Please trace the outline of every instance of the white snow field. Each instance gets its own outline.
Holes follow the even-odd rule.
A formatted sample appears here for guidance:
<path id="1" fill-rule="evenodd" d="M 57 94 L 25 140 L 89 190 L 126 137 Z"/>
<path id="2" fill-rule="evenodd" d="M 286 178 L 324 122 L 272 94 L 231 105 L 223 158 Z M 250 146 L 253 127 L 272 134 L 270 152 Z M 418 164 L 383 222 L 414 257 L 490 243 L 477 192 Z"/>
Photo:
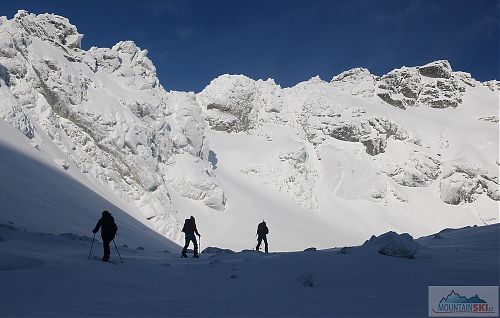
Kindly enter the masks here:
<path id="1" fill-rule="evenodd" d="M 378 77 L 361 68 L 351 69 L 325 81 L 317 77 L 286 89 L 271 80 L 254 80 L 242 75 L 221 75 L 199 93 L 166 91 L 159 83 L 153 63 L 132 41 L 121 41 L 111 48 L 81 49 L 82 35 L 66 18 L 51 14 L 34 15 L 21 10 L 12 19 L 0 18 L 0 316 L 248 316 L 427 317 L 427 285 L 498 285 L 499 239 L 499 81 L 480 82 L 463 72 L 453 71 L 448 61 L 435 61 L 423 66 L 403 67 Z M 195 215 L 203 246 L 237 251 L 254 249 L 256 225 L 265 218 L 269 228 L 270 255 L 251 251 L 212 255 L 204 252 L 199 260 L 179 259 L 183 220 Z M 119 228 L 116 240 L 125 263 L 120 262 L 112 245 L 113 264 L 87 259 L 92 239 L 90 232 L 105 208 L 113 214 Z M 461 228 L 414 241 L 412 237 L 431 235 L 447 228 Z M 96 241 L 92 256 L 101 256 L 102 246 Z"/>
<path id="2" fill-rule="evenodd" d="M 439 234 L 439 238 L 427 237 L 411 242 L 419 245 L 418 251 L 409 259 L 383 255 L 377 252 L 380 242 L 353 248 L 266 254 L 249 250 L 237 253 L 202 254 L 200 259 L 184 258 L 151 247 L 138 250 L 136 245 L 122 246 L 123 237 L 118 236 L 117 240 L 124 263 L 121 263 L 113 248 L 112 257 L 116 264 L 87 259 L 92 238 L 73 234 L 57 235 L 25 231 L 15 224 L 0 223 L 0 278 L 2 285 L 0 292 L 0 316 L 100 317 L 105 316 L 175 317 L 179 316 L 212 317 L 312 317 L 427 317 L 428 285 L 499 285 L 499 224 L 444 231 Z M 100 256 L 103 247 L 94 245 L 93 255 Z M 395 239 L 396 245 L 408 246 L 404 240 Z"/>

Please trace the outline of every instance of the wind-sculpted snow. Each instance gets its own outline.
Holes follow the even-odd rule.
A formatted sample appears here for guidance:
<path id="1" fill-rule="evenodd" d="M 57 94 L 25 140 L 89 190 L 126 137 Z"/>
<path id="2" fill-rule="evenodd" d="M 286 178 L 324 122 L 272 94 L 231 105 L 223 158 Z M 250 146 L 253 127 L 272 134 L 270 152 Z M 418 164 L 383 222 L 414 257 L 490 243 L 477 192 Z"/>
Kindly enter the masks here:
<path id="1" fill-rule="evenodd" d="M 486 193 L 492 200 L 500 201 L 500 195 L 498 187 L 498 176 L 488 171 L 484 171 L 475 164 L 460 162 L 449 162 L 443 169 L 443 173 L 442 180 L 440 184 L 440 195 L 444 202 L 451 204 L 458 204 L 462 202 L 473 202 L 482 194 Z"/>
<path id="2" fill-rule="evenodd" d="M 362 68 L 356 68 L 343 72 L 338 75 L 333 77 L 331 81 L 332 85 L 340 88 L 344 91 L 353 95 L 361 95 L 365 97 L 370 97 L 374 95 L 375 89 L 375 81 L 377 77 L 371 74 L 368 69 Z"/>
<path id="3" fill-rule="evenodd" d="M 34 128 L 29 117 L 25 113 L 20 106 L 18 101 L 9 89 L 8 86 L 8 81 L 3 78 L 0 78 L 0 118 L 2 119 L 23 133 L 26 137 L 30 138 L 34 138 Z M 1 70 L 1 64 L 0 67 Z"/>
<path id="4" fill-rule="evenodd" d="M 278 190 L 289 194 L 299 205 L 307 209 L 318 209 L 317 199 L 313 189 L 319 172 L 312 167 L 311 159 L 308 156 L 307 150 L 303 146 L 299 148 L 276 154 L 274 163 L 265 165 L 258 164 L 243 168 L 241 172 L 248 175 L 256 175 L 262 178 L 265 183 L 274 184 Z"/>
<path id="5" fill-rule="evenodd" d="M 444 175 L 442 166 L 454 161 L 463 162 L 463 158 L 457 157 L 457 150 L 462 149 L 461 140 L 464 131 L 457 127 L 444 128 L 437 122 L 446 115 L 438 110 L 444 108 L 463 109 L 453 113 L 448 111 L 445 122 L 453 121 L 454 116 L 464 121 L 465 113 L 474 112 L 475 96 L 482 94 L 487 97 L 488 103 L 484 108 L 497 113 L 494 102 L 495 96 L 486 92 L 493 84 L 482 84 L 471 78 L 470 74 L 463 72 L 453 72 L 448 61 L 437 61 L 418 67 L 403 67 L 380 77 L 371 74 L 366 68 L 356 68 L 339 74 L 329 83 L 316 77 L 290 88 L 282 89 L 272 81 L 255 81 L 243 76 L 224 75 L 212 81 L 209 86 L 197 96 L 206 110 L 207 118 L 211 128 L 229 133 L 243 132 L 263 137 L 267 141 L 286 140 L 277 131 L 287 126 L 294 139 L 298 137 L 303 154 L 298 157 L 307 159 L 292 162 L 283 158 L 283 150 L 274 152 L 272 162 L 256 162 L 242 169 L 243 174 L 260 177 L 266 184 L 274 184 L 276 189 L 287 194 L 301 206 L 313 210 L 318 208 L 317 189 L 319 182 L 324 184 L 337 195 L 349 199 L 358 198 L 386 202 L 389 194 L 399 202 L 408 203 L 406 197 L 398 187 L 430 187 L 437 181 L 441 188 L 439 197 L 446 203 L 472 202 L 483 192 L 491 199 L 498 200 L 498 182 L 467 175 L 461 177 Z M 498 138 L 493 126 L 488 129 L 482 126 L 487 132 L 480 137 L 485 144 L 494 145 Z M 345 142 L 361 145 L 368 156 L 356 157 L 346 153 L 358 152 L 359 146 L 347 150 Z M 494 160 L 490 160 L 482 169 L 495 176 Z M 484 122 L 494 122 L 495 114 L 478 118 Z M 328 145 L 337 151 L 335 156 L 328 155 L 332 152 L 321 145 Z M 466 118 L 462 125 L 476 125 L 471 118 Z M 326 166 L 317 162 L 322 158 L 328 158 Z M 294 153 L 297 146 L 293 145 L 285 152 Z M 428 126 L 424 121 L 435 116 Z M 419 122 L 425 128 L 416 127 Z M 397 106 L 401 111 L 389 107 Z M 410 112 L 409 106 L 416 110 Z M 410 114 L 402 114 L 406 110 Z"/>
<path id="6" fill-rule="evenodd" d="M 401 67 L 381 76 L 373 75 L 367 68 L 355 68 L 334 76 L 330 82 L 315 77 L 289 88 L 282 88 L 271 79 L 254 80 L 243 75 L 220 75 L 198 94 L 167 91 L 159 84 L 155 67 L 145 51 L 131 41 L 121 41 L 110 48 L 81 49 L 82 34 L 66 18 L 51 14 L 36 15 L 20 10 L 12 20 L 0 16 L 0 118 L 29 138 L 29 143 L 42 153 L 55 145 L 59 152 L 50 161 L 65 173 L 72 174 L 75 167 L 93 182 L 107 189 L 127 204 L 127 212 L 140 214 L 144 222 L 169 238 L 180 242 L 182 220 L 191 214 L 199 215 L 213 245 L 233 239 L 236 249 L 249 242 L 245 239 L 236 239 L 236 234 L 248 232 L 248 223 L 264 218 L 274 221 L 272 233 L 276 233 L 276 246 L 290 250 L 295 243 L 323 247 L 331 242 L 330 234 L 339 242 L 358 243 L 364 235 L 396 228 L 417 235 L 427 234 L 445 226 L 497 222 L 498 180 L 498 81 L 478 82 L 468 73 L 455 71 L 445 59 L 414 67 Z"/>
<path id="7" fill-rule="evenodd" d="M 1 117 L 32 139 L 37 134 L 30 121 L 35 121 L 38 125 L 83 172 L 87 173 L 115 191 L 125 201 L 135 203 L 160 232 L 174 239 L 180 237 L 179 218 L 170 198 L 170 191 L 178 191 L 180 195 L 205 202 L 209 206 L 220 210 L 224 210 L 224 195 L 215 178 L 205 172 L 210 170 L 207 141 L 204 135 L 205 125 L 202 114 L 193 94 L 166 92 L 159 84 L 154 66 L 147 56 L 147 51 L 139 48 L 131 41 L 119 42 L 110 49 L 93 47 L 88 52 L 80 49 L 81 34 L 65 18 L 50 14 L 34 15 L 21 10 L 11 21 L 2 18 L 0 26 L 0 71 Z M 183 180 L 182 184 L 169 172 L 179 170 L 178 160 L 182 160 L 183 167 L 188 167 L 194 172 L 188 180 Z"/>
<path id="8" fill-rule="evenodd" d="M 261 118 L 263 113 L 279 112 L 281 108 L 280 101 L 275 94 L 279 94 L 279 87 L 272 80 L 264 81 L 255 81 L 243 75 L 222 75 L 210 83 L 197 97 L 205 111 L 206 118 L 212 128 L 216 130 L 220 130 L 230 132 L 235 132 L 248 131 L 258 126 L 257 120 Z"/>

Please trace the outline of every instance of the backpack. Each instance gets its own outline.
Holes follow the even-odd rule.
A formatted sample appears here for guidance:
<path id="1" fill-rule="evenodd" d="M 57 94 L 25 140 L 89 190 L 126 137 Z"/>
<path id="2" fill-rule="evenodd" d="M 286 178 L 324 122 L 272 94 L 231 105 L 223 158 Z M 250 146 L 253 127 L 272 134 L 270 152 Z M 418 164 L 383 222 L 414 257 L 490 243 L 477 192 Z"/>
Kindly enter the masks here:
<path id="1" fill-rule="evenodd" d="M 184 224 L 183 227 L 182 232 L 185 233 L 190 233 L 194 231 L 195 227 L 195 223 L 194 221 L 190 219 L 186 219 Z"/>
<path id="2" fill-rule="evenodd" d="M 117 235 L 116 234 L 118 230 L 118 227 L 114 221 L 114 217 L 113 220 L 113 226 L 112 224 L 113 230 L 113 235 Z"/>
<path id="3" fill-rule="evenodd" d="M 261 222 L 258 226 L 257 230 L 257 234 L 262 235 L 267 235 L 269 231 L 268 230 L 267 226 L 266 226 L 265 222 Z"/>

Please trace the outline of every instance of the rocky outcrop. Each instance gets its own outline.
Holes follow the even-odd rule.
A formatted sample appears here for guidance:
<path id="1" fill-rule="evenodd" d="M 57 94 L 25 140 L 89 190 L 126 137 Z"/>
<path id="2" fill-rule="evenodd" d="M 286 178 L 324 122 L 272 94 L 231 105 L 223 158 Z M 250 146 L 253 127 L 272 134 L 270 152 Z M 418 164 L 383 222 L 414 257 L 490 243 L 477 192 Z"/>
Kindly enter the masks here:
<path id="1" fill-rule="evenodd" d="M 4 79 L 0 77 L 0 119 L 2 119 L 17 129 L 27 137 L 31 139 L 35 137 L 35 130 L 33 125 L 30 119 L 26 113 L 22 109 L 17 100 L 13 95 Z"/>
<path id="2" fill-rule="evenodd" d="M 442 78 L 447 79 L 451 77 L 452 75 L 452 70 L 450 65 L 448 61 L 444 60 L 439 60 L 441 61 L 435 61 L 419 67 L 418 68 L 419 73 L 423 76 L 433 78 Z"/>
<path id="3" fill-rule="evenodd" d="M 454 78 L 450 78 L 446 80 L 439 79 L 433 82 L 428 83 L 424 85 L 420 93 L 419 100 L 421 104 L 436 108 L 458 107 L 462 102 L 462 93 L 465 92 L 465 87 L 458 81 Z"/>
<path id="4" fill-rule="evenodd" d="M 492 91 L 500 91 L 500 81 L 496 80 L 491 80 L 483 83 L 483 85 L 487 87 Z"/>
<path id="5" fill-rule="evenodd" d="M 373 236 L 361 246 L 364 249 L 373 249 L 382 255 L 401 258 L 411 259 L 415 258 L 415 256 L 420 247 L 419 243 L 414 240 L 412 236 L 407 233 L 399 234 L 391 231 L 378 236 Z"/>
<path id="6" fill-rule="evenodd" d="M 365 97 L 370 97 L 374 95 L 375 87 L 376 76 L 372 75 L 367 69 L 363 68 L 356 68 L 343 72 L 338 75 L 333 77 L 331 81 L 332 86 L 338 87 L 344 91 L 349 93 L 355 96 L 359 95 Z"/>
<path id="7" fill-rule="evenodd" d="M 404 109 L 409 106 L 415 106 L 421 90 L 422 88 L 422 81 L 417 69 L 402 67 L 404 68 L 394 70 L 383 76 L 378 81 L 378 86 L 376 92 L 377 96 L 381 98 L 385 102 L 393 106 Z"/>
<path id="8" fill-rule="evenodd" d="M 404 129 L 394 122 L 382 117 L 372 117 L 361 109 L 332 106 L 327 109 L 323 108 L 324 105 L 316 108 L 309 109 L 303 113 L 302 124 L 308 138 L 313 144 L 317 145 L 330 138 L 345 141 L 362 143 L 366 148 L 367 153 L 374 156 L 385 151 L 388 138 L 393 138 L 401 140 L 407 139 L 408 135 Z"/>
<path id="9" fill-rule="evenodd" d="M 25 34 L 51 43 L 57 47 L 62 49 L 64 53 L 68 54 L 68 49 L 80 49 L 83 35 L 78 33 L 77 29 L 74 25 L 70 24 L 67 18 L 53 14 L 42 14 L 38 15 L 32 14 L 20 9 L 13 19 L 17 26 L 24 31 Z"/>
<path id="10" fill-rule="evenodd" d="M 413 151 L 410 155 L 408 159 L 401 165 L 396 166 L 393 171 L 386 171 L 387 175 L 389 176 L 399 184 L 404 186 L 413 187 L 422 187 L 429 186 L 432 182 L 438 178 L 441 172 L 441 162 L 427 154 L 426 153 Z"/>
<path id="11" fill-rule="evenodd" d="M 478 118 L 478 120 L 486 122 L 497 123 L 499 122 L 499 120 L 498 116 L 494 115 L 492 116 L 483 116 Z"/>
<path id="12" fill-rule="evenodd" d="M 498 180 L 498 176 L 490 172 L 484 171 L 477 166 L 461 162 L 452 162 L 444 165 L 442 179 L 440 183 L 440 195 L 442 200 L 447 203 L 455 205 L 462 203 L 469 203 L 475 201 L 479 195 L 485 194 L 492 199 L 496 201 L 500 201 L 500 196 Z"/>
<path id="13" fill-rule="evenodd" d="M 405 67 L 390 72 L 379 79 L 376 92 L 377 96 L 387 103 L 393 106 L 404 109 L 410 106 L 417 106 L 422 105 L 437 108 L 458 107 L 462 102 L 462 96 L 466 88 L 465 84 L 472 86 L 476 84 L 462 72 L 457 73 L 456 75 L 452 73 L 451 67 L 447 61 L 436 61 L 420 67 Z"/>
<path id="14" fill-rule="evenodd" d="M 255 81 L 247 77 L 240 75 L 223 75 L 213 81 L 197 96 L 205 110 L 207 120 L 213 129 L 230 132 L 237 132 L 246 131 L 255 127 L 257 119 L 257 106 L 255 103 L 258 93 Z"/>

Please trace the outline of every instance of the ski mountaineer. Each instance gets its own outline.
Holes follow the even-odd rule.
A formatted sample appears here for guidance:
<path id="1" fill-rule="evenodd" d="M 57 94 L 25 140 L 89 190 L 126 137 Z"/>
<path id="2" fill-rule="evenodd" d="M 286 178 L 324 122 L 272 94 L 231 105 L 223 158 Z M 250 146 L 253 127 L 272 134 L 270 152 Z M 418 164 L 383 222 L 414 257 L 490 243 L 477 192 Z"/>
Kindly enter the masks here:
<path id="1" fill-rule="evenodd" d="M 97 223 L 95 227 L 92 231 L 95 235 L 101 228 L 101 237 L 103 241 L 104 254 L 101 260 L 106 262 L 109 261 L 110 255 L 110 247 L 109 245 L 114 238 L 118 229 L 118 228 L 111 213 L 106 210 L 102 212 L 102 216 Z"/>
<path id="2" fill-rule="evenodd" d="M 189 245 L 192 240 L 194 247 L 194 253 L 193 258 L 199 258 L 198 253 L 198 246 L 195 234 L 199 236 L 197 237 L 201 237 L 201 236 L 198 231 L 196 226 L 195 219 L 192 215 L 190 219 L 186 219 L 182 230 L 185 234 L 185 245 L 180 256 L 186 258 L 187 256 L 186 252 Z"/>
<path id="3" fill-rule="evenodd" d="M 257 237 L 258 244 L 257 242 L 256 250 L 258 251 L 260 250 L 260 246 L 263 240 L 265 244 L 265 253 L 268 253 L 268 248 L 267 235 L 269 232 L 269 230 L 267 226 L 265 221 L 264 220 L 258 225 L 257 229 L 257 233 L 258 239 Z"/>

